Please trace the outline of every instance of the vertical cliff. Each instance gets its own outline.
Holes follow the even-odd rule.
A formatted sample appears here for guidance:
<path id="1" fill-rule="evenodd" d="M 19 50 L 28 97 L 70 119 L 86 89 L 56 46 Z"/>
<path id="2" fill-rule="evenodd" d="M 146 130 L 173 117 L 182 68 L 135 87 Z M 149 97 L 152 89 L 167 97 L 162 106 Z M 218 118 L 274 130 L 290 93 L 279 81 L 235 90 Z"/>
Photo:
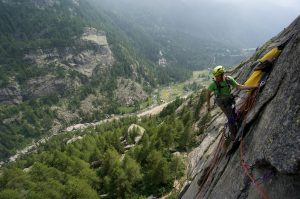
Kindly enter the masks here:
<path id="1" fill-rule="evenodd" d="M 259 94 L 254 106 L 250 111 L 246 119 L 246 123 L 243 140 L 243 149 L 241 154 L 240 146 L 235 148 L 233 154 L 228 156 L 224 151 L 224 147 L 218 147 L 218 142 L 222 141 L 221 134 L 222 125 L 225 119 L 223 115 L 217 114 L 218 110 L 213 110 L 213 121 L 207 130 L 207 135 L 203 143 L 190 154 L 190 164 L 189 175 L 190 183 L 181 194 L 179 198 L 205 198 L 222 199 L 226 198 L 230 199 L 235 198 L 261 198 L 263 194 L 268 198 L 276 199 L 289 198 L 299 198 L 300 192 L 300 100 L 300 17 L 298 17 L 292 24 L 257 50 L 255 55 L 237 67 L 232 72 L 239 82 L 243 83 L 251 73 L 255 61 L 266 53 L 273 47 L 278 45 L 290 39 L 275 63 L 264 88 Z M 250 167 L 249 170 L 256 180 L 261 189 L 261 196 L 260 192 L 246 175 L 240 164 L 241 156 Z M 245 94 L 240 92 L 240 97 Z M 215 157 L 217 153 L 220 157 Z M 243 100 L 241 97 L 238 102 Z"/>

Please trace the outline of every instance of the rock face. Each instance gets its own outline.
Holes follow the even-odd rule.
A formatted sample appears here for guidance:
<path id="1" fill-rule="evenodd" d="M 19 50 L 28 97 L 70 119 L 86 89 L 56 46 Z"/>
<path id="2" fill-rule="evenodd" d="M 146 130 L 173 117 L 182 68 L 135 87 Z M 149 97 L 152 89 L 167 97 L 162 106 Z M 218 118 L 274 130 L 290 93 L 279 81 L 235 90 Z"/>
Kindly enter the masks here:
<path id="1" fill-rule="evenodd" d="M 148 96 L 148 95 L 143 89 L 141 85 L 129 79 L 119 78 L 117 84 L 118 82 L 117 88 L 114 92 L 115 95 L 118 100 L 121 104 L 131 105 L 135 105 L 133 104 L 138 101 L 145 100 Z"/>
<path id="2" fill-rule="evenodd" d="M 12 83 L 4 88 L 0 88 L 0 102 L 5 103 L 12 104 L 10 103 L 17 104 L 18 104 L 22 102 L 23 98 L 21 94 L 21 91 L 19 85 L 16 82 Z"/>
<path id="3" fill-rule="evenodd" d="M 58 92 L 58 93 L 62 93 L 66 91 L 70 91 L 75 89 L 79 87 L 80 85 L 80 81 L 75 79 L 67 78 L 63 78 L 65 79 L 59 78 L 59 79 L 52 75 L 45 75 L 47 76 L 43 76 L 29 80 L 26 84 L 23 90 L 23 94 L 22 95 L 26 98 L 39 97 L 46 96 L 50 94 Z"/>
<path id="4" fill-rule="evenodd" d="M 62 48 L 44 49 L 40 49 L 36 51 L 26 54 L 24 58 L 26 61 L 39 66 L 42 66 L 54 64 L 63 68 L 77 71 L 88 77 L 91 77 L 96 66 L 99 66 L 101 69 L 109 67 L 113 64 L 114 60 L 112 53 L 107 42 L 105 33 L 94 28 L 85 28 L 83 34 L 80 39 L 76 41 L 76 46 Z"/>
<path id="5" fill-rule="evenodd" d="M 60 67 L 67 71 L 76 71 L 89 78 L 93 75 L 95 69 L 102 71 L 108 71 L 108 68 L 111 67 L 114 62 L 114 58 L 107 42 L 105 33 L 94 28 L 85 28 L 81 37 L 75 42 L 75 46 L 70 47 L 47 49 L 39 49 L 24 55 L 24 59 L 27 63 L 35 65 L 40 68 L 46 68 L 55 66 Z M 48 74 L 30 79 L 25 82 L 23 86 L 19 86 L 13 79 L 11 84 L 6 87 L 0 89 L 0 103 L 21 103 L 23 99 L 27 99 L 46 96 L 53 93 L 63 93 L 66 91 L 73 91 L 80 87 L 82 83 L 80 79 L 69 76 L 61 76 L 48 73 Z"/>
<path id="6" fill-rule="evenodd" d="M 105 106 L 104 97 L 99 94 L 97 95 L 93 95 L 93 94 L 88 96 L 82 101 L 81 102 L 80 109 L 84 114 L 88 114 L 91 113 L 96 110 L 100 112 L 101 112 L 101 107 L 97 106 L 100 104 L 103 104 L 101 105 Z"/>
<path id="7" fill-rule="evenodd" d="M 259 184 L 267 198 L 278 199 L 286 198 L 293 199 L 299 198 L 300 194 L 300 102 L 300 24 L 300 16 L 292 24 L 260 49 L 255 56 L 251 58 L 243 65 L 238 66 L 234 72 L 239 82 L 244 82 L 252 69 L 250 66 L 252 62 L 266 53 L 273 47 L 283 42 L 292 35 L 291 39 L 284 49 L 276 62 L 264 88 L 260 94 L 252 110 L 250 111 L 246 120 L 246 127 L 244 132 L 242 157 L 238 146 L 232 155 L 226 157 L 223 152 L 217 162 L 214 156 L 222 132 L 213 128 L 217 123 L 215 120 L 207 130 L 209 135 L 215 135 L 206 148 L 204 154 L 202 149 L 200 158 L 197 152 L 198 148 L 189 155 L 190 159 L 193 163 L 190 169 L 188 178 L 192 181 L 187 189 L 179 195 L 180 197 L 188 199 L 195 198 L 231 199 L 236 198 L 247 198 L 252 199 L 261 197 L 250 180 L 245 174 L 240 164 L 241 156 L 249 165 L 253 165 L 250 171 Z M 197 183 L 199 180 L 204 182 L 200 188 Z M 204 174 L 209 174 L 209 178 L 204 178 Z M 213 133 L 219 132 L 218 137 Z M 212 168 L 209 173 L 207 168 Z"/>

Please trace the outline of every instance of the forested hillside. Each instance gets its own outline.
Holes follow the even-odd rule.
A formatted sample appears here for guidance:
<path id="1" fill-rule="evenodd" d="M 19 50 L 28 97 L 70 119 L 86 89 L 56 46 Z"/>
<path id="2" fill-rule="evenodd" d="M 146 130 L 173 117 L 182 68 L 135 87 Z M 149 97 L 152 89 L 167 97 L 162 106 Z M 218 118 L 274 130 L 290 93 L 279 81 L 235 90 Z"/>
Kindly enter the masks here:
<path id="1" fill-rule="evenodd" d="M 228 140 L 226 118 L 215 104 L 211 111 L 204 106 L 207 92 L 203 85 L 209 82 L 209 70 L 193 71 L 221 64 L 227 69 L 251 53 L 255 49 L 240 49 L 246 39 L 253 40 L 261 30 L 250 31 L 254 26 L 249 23 L 245 29 L 233 29 L 238 24 L 247 21 L 235 16 L 224 21 L 219 19 L 228 15 L 228 7 L 219 9 L 214 5 L 225 5 L 222 0 L 210 1 L 205 6 L 196 8 L 194 0 L 163 0 L 0 0 L 0 199 L 79 198 L 178 198 L 259 198 L 254 189 L 260 186 L 273 198 L 299 198 L 299 139 L 299 83 L 300 17 L 278 35 L 256 50 L 255 54 L 231 70 L 225 70 L 241 84 L 258 71 L 263 77 L 258 89 L 253 93 L 246 91 L 236 92 L 236 107 L 243 120 L 236 140 Z M 269 58 L 265 67 L 255 67 L 262 56 Z M 185 96 L 170 102 L 181 88 Z M 278 49 L 277 57 L 270 56 L 273 49 Z M 145 116 L 155 109 L 157 114 Z M 253 15 L 254 21 L 259 21 L 259 17 Z M 286 12 L 276 14 L 282 18 Z M 242 103 L 247 98 L 252 103 Z M 250 17 L 255 12 L 249 9 Z M 231 10 L 235 14 L 242 11 Z M 285 47 L 279 51 L 279 46 Z M 240 117 L 235 122 L 240 123 Z"/>
<path id="2" fill-rule="evenodd" d="M 187 100 L 188 106 L 179 98 L 165 108 L 159 116 L 140 120 L 135 117 L 127 118 L 80 131 L 72 132 L 56 136 L 40 147 L 36 153 L 29 154 L 6 166 L 0 176 L 0 198 L 102 198 L 145 198 L 151 195 L 162 196 L 172 191 L 170 197 L 175 197 L 179 190 L 172 190 L 174 183 L 180 186 L 185 171 L 184 154 L 198 144 L 196 137 L 203 133 L 203 128 L 209 120 L 209 115 L 198 124 L 200 130 L 195 132 L 192 125 L 199 119 L 199 111 L 204 102 L 204 92 L 193 96 Z"/>
<path id="3" fill-rule="evenodd" d="M 134 12 L 127 14 L 116 6 L 116 12 L 107 8 L 111 5 L 105 1 L 79 0 L 0 0 L 0 132 L 0 159 L 4 160 L 35 139 L 52 134 L 56 134 L 65 128 L 75 123 L 94 122 L 114 114 L 137 111 L 144 104 L 151 105 L 151 93 L 153 89 L 171 82 L 184 81 L 192 74 L 192 70 L 207 67 L 207 64 L 213 64 L 218 60 L 226 60 L 228 64 L 236 62 L 236 57 L 231 61 L 232 55 L 240 53 L 237 49 L 216 41 L 207 41 L 187 32 L 185 28 L 177 29 L 175 25 L 167 25 L 170 21 L 170 16 L 163 15 L 163 9 L 156 14 L 152 13 L 152 9 L 145 9 L 138 4 L 133 6 Z M 158 60 L 167 60 L 159 66 Z"/>
<path id="4" fill-rule="evenodd" d="M 187 70 L 174 66 L 160 67 L 152 60 L 148 59 L 146 54 L 135 49 L 133 43 L 123 30 L 103 11 L 97 10 L 85 0 L 52 0 L 30 0 L 26 1 L 16 0 L 9 1 L 4 0 L 0 2 L 0 108 L 0 152 L 0 159 L 6 158 L 20 148 L 31 142 L 33 138 L 38 138 L 50 133 L 57 133 L 67 126 L 77 122 L 87 122 L 99 120 L 110 114 L 120 113 L 118 107 L 125 106 L 137 107 L 137 104 L 146 100 L 152 89 L 159 85 L 186 79 L 191 73 Z M 121 86 L 129 96 L 137 96 L 127 101 L 116 92 Z"/>

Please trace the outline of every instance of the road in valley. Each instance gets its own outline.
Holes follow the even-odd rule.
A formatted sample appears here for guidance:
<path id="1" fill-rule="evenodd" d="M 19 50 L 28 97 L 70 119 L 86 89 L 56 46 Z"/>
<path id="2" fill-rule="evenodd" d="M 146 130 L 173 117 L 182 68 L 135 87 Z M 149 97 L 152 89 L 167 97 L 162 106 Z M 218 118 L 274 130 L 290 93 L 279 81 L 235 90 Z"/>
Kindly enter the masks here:
<path id="1" fill-rule="evenodd" d="M 167 102 L 160 105 L 155 105 L 151 107 L 136 113 L 133 113 L 121 115 L 115 115 L 110 118 L 106 119 L 93 123 L 76 124 L 68 127 L 63 131 L 61 133 L 65 132 L 69 132 L 81 129 L 84 129 L 88 127 L 95 126 L 108 122 L 109 122 L 123 118 L 136 115 L 138 117 L 145 117 L 158 114 L 170 103 L 174 101 L 169 101 L 171 102 Z M 46 143 L 49 139 L 58 134 L 53 134 L 51 135 L 43 138 L 37 141 L 33 141 L 30 145 L 26 147 L 21 150 L 18 150 L 16 154 L 10 157 L 9 158 L 7 162 L 12 162 L 16 161 L 21 155 L 29 154 L 28 153 L 37 149 L 41 144 Z M 0 169 L 4 163 L 5 162 L 0 162 Z M 189 95 L 188 94 L 184 96 L 181 98 L 185 98 Z"/>

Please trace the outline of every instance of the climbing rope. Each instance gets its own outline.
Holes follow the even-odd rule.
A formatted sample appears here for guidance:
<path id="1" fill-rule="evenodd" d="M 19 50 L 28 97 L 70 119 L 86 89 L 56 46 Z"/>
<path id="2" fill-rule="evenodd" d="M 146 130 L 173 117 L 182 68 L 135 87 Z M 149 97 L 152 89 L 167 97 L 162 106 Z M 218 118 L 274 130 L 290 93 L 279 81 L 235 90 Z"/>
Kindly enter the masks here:
<path id="1" fill-rule="evenodd" d="M 242 158 L 244 158 L 243 155 L 243 139 L 241 140 L 240 149 L 240 164 L 243 169 L 244 173 L 248 176 L 254 185 L 257 191 L 261 197 L 261 198 L 265 199 L 269 199 L 269 198 L 263 189 L 261 188 L 259 183 L 257 183 L 257 181 L 251 173 L 251 168 L 247 162 Z"/>
<path id="2" fill-rule="evenodd" d="M 270 171 L 266 173 L 262 176 L 256 179 L 254 177 L 252 174 L 252 170 L 255 165 L 250 165 L 245 161 L 244 156 L 244 144 L 243 140 L 244 134 L 244 129 L 246 125 L 246 118 L 249 112 L 252 108 L 257 98 L 260 91 L 265 85 L 271 71 L 269 70 L 264 72 L 263 76 L 260 82 L 259 88 L 251 92 L 245 100 L 237 113 L 237 115 L 239 130 L 237 137 L 239 139 L 240 137 L 240 143 L 239 147 L 240 153 L 239 152 L 240 158 L 240 164 L 244 172 L 251 180 L 260 196 L 264 199 L 268 199 L 267 195 L 264 191 L 259 185 L 274 175 L 275 175 L 274 171 Z M 223 151 L 220 150 L 221 143 L 223 144 L 229 136 L 225 134 L 229 124 L 225 125 L 223 131 L 222 136 L 218 145 L 213 159 L 210 163 L 209 167 L 204 171 L 204 173 L 200 179 L 201 180 L 199 184 L 200 188 L 197 194 L 197 198 L 204 196 L 206 188 L 212 181 L 212 173 L 216 166 L 219 162 L 222 156 Z M 277 49 L 281 51 L 284 47 L 293 37 L 295 33 L 291 33 L 285 42 L 279 45 Z M 262 59 L 271 55 L 267 53 Z M 273 61 L 278 58 L 277 54 L 276 57 L 273 57 Z M 259 62 L 255 62 L 256 67 Z M 241 121 L 241 126 L 240 124 Z"/>
<path id="3" fill-rule="evenodd" d="M 256 179 L 254 177 L 251 173 L 251 170 L 253 166 L 251 166 L 245 161 L 244 156 L 244 144 L 243 139 L 244 135 L 244 129 L 246 125 L 246 117 L 249 112 L 252 108 L 256 100 L 257 100 L 258 94 L 265 85 L 272 69 L 270 66 L 270 70 L 264 72 L 264 73 L 260 81 L 260 83 L 259 88 L 254 91 L 252 91 L 248 97 L 245 102 L 241 107 L 239 112 L 239 116 L 241 116 L 242 120 L 243 121 L 240 129 L 241 133 L 241 140 L 239 150 L 240 148 L 240 164 L 243 169 L 244 173 L 250 178 L 260 196 L 264 199 L 268 199 L 267 195 L 264 191 L 259 185 L 260 184 L 268 179 L 274 175 L 274 174 L 273 170 L 265 174 L 261 177 Z M 283 43 L 280 45 L 281 51 L 287 43 L 291 40 L 294 34 L 291 34 L 287 40 Z M 278 58 L 278 54 L 277 57 L 275 58 Z M 279 50 L 279 45 L 278 48 Z"/>
<path id="4" fill-rule="evenodd" d="M 257 98 L 261 87 L 259 85 L 259 88 L 254 91 L 250 93 L 250 95 L 245 102 L 242 107 L 241 107 L 239 112 L 240 112 L 243 117 L 243 120 L 241 132 L 241 141 L 239 149 L 240 149 L 240 164 L 244 172 L 250 179 L 254 185 L 256 189 L 256 190 L 263 199 L 269 199 L 269 198 L 263 189 L 260 187 L 258 182 L 254 177 L 251 172 L 251 170 L 253 166 L 251 166 L 245 161 L 244 156 L 244 144 L 243 139 L 244 135 L 244 131 L 243 131 L 246 124 L 246 117 L 249 112 L 253 106 Z"/>
<path id="5" fill-rule="evenodd" d="M 265 173 L 260 177 L 255 179 L 255 182 L 259 184 L 261 184 L 267 181 L 276 174 L 275 173 L 274 171 L 269 171 Z"/>
<path id="6" fill-rule="evenodd" d="M 237 137 L 241 137 L 240 147 L 240 164 L 244 172 L 250 179 L 254 185 L 261 198 L 266 199 L 270 199 L 260 186 L 260 178 L 255 179 L 251 172 L 253 165 L 251 166 L 245 161 L 244 156 L 244 152 L 243 148 L 244 144 L 243 141 L 244 133 L 244 129 L 246 125 L 246 117 L 249 112 L 252 108 L 257 98 L 261 87 L 259 85 L 259 88 L 251 92 L 244 102 L 241 106 L 237 113 L 237 118 L 234 120 L 238 119 L 243 122 L 240 127 L 240 135 L 237 135 Z M 213 171 L 215 170 L 216 166 L 220 161 L 223 154 L 223 150 L 221 150 L 221 146 L 225 143 L 226 139 L 231 139 L 230 135 L 226 135 L 226 130 L 228 127 L 229 123 L 225 123 L 221 137 L 209 166 L 205 169 L 204 173 L 200 178 L 198 184 L 200 188 L 197 193 L 196 198 L 203 198 L 206 192 L 207 188 L 211 183 L 213 179 Z M 262 82 L 261 86 L 264 86 L 265 82 Z M 266 178 L 261 179 L 267 179 Z"/>
<path id="7" fill-rule="evenodd" d="M 198 184 L 200 188 L 197 193 L 196 198 L 203 198 L 205 194 L 205 192 L 212 181 L 213 179 L 213 171 L 223 155 L 223 150 L 221 150 L 221 148 L 225 142 L 224 131 L 223 131 L 219 142 L 216 148 L 215 152 L 208 168 L 205 169 L 204 173 L 199 179 Z"/>

